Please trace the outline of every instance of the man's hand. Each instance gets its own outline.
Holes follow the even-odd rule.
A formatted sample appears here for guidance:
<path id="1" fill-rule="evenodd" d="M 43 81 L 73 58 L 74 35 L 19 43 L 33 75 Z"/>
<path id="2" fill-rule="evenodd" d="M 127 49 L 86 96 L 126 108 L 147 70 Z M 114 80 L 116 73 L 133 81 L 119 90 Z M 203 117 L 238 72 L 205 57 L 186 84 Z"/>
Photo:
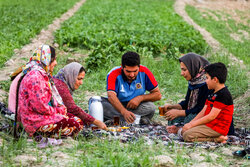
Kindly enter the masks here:
<path id="1" fill-rule="evenodd" d="M 135 115 L 131 112 L 127 110 L 121 113 L 126 121 L 129 123 L 133 123 L 135 119 Z"/>
<path id="2" fill-rule="evenodd" d="M 126 107 L 127 108 L 131 109 L 135 109 L 139 106 L 142 101 L 142 97 L 140 96 L 138 96 L 134 98 L 129 101 Z"/>
<path id="3" fill-rule="evenodd" d="M 192 128 L 192 126 L 193 128 L 192 123 L 188 123 L 184 125 L 182 130 L 182 134 L 186 131 Z"/>
<path id="4" fill-rule="evenodd" d="M 180 110 L 172 109 L 168 111 L 165 113 L 166 120 L 167 119 L 168 120 L 172 120 L 180 116 L 179 115 Z"/>
<path id="5" fill-rule="evenodd" d="M 100 128 L 100 129 L 107 130 L 107 128 L 106 124 L 99 120 L 95 119 L 93 123 L 94 124 Z"/>

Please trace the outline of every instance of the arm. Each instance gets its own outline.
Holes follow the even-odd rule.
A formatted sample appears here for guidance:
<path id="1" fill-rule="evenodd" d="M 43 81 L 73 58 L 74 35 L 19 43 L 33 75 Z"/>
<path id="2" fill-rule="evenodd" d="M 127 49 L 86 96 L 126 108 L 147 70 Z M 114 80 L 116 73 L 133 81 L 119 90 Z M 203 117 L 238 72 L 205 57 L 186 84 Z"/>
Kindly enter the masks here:
<path id="1" fill-rule="evenodd" d="M 197 120 L 203 117 L 207 108 L 207 105 L 205 105 L 201 111 L 202 112 L 198 112 L 200 113 L 191 121 L 190 122 L 196 121 Z"/>
<path id="2" fill-rule="evenodd" d="M 172 120 L 178 117 L 185 116 L 186 116 L 186 110 L 187 108 L 190 95 L 190 89 L 188 89 L 185 97 L 185 100 L 182 101 L 178 104 L 174 105 L 170 105 L 168 104 L 164 106 L 164 110 L 168 112 L 165 113 L 166 120 Z"/>
<path id="3" fill-rule="evenodd" d="M 63 102 L 67 108 L 68 112 L 80 118 L 84 123 L 85 124 L 89 125 L 93 123 L 95 119 L 95 118 L 88 114 L 78 106 L 75 103 L 72 96 L 71 95 L 68 88 L 66 84 L 60 80 L 56 79 L 54 79 L 55 84 L 57 89 L 59 93 L 62 98 Z"/>
<path id="4" fill-rule="evenodd" d="M 190 95 L 191 90 L 188 88 L 185 98 L 186 99 L 182 101 L 178 104 L 181 106 L 181 109 L 186 110 L 187 108 Z"/>
<path id="5" fill-rule="evenodd" d="M 153 101 L 151 102 L 157 101 L 161 99 L 161 95 L 160 91 L 158 87 L 157 87 L 151 91 L 150 92 L 149 94 L 141 95 L 134 98 L 130 100 L 126 107 L 128 108 L 135 109 L 139 106 L 141 102 L 146 101 Z"/>
<path id="6" fill-rule="evenodd" d="M 122 114 L 127 122 L 132 123 L 134 121 L 135 117 L 135 115 L 131 112 L 126 109 L 121 103 L 117 97 L 116 93 L 113 91 L 109 91 L 107 92 L 108 96 L 108 99 L 109 101 L 116 110 Z"/>
<path id="7" fill-rule="evenodd" d="M 202 117 L 202 116 L 201 116 L 203 112 L 203 115 L 204 115 L 205 110 L 203 111 L 203 109 L 201 114 L 199 114 L 195 117 L 196 119 L 191 121 L 191 122 L 186 124 L 183 128 L 182 133 L 183 133 L 187 130 L 193 127 L 199 126 L 200 125 L 204 125 L 214 120 L 219 114 L 221 110 L 222 109 L 214 108 L 214 106 L 211 110 L 211 112 L 207 115 Z M 200 118 L 197 117 L 199 116 Z M 206 108 L 205 106 L 204 108 Z"/>

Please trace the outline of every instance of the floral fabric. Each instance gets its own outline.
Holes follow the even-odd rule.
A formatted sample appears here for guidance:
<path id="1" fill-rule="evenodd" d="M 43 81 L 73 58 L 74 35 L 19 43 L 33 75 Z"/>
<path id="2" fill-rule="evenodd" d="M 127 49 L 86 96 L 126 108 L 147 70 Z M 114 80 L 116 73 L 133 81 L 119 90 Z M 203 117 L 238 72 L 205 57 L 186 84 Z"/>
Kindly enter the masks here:
<path id="1" fill-rule="evenodd" d="M 83 129 L 83 122 L 77 117 L 72 114 L 68 113 L 67 114 L 61 121 L 60 121 L 56 123 L 42 126 L 36 131 L 44 134 L 48 137 L 53 137 L 57 138 L 61 136 L 73 136 L 77 134 L 77 133 Z"/>
<path id="2" fill-rule="evenodd" d="M 49 45 L 41 45 L 40 47 L 36 48 L 34 52 L 33 53 L 32 57 L 30 59 L 29 63 L 25 64 L 27 65 L 23 67 L 23 73 L 26 74 L 30 71 L 34 69 L 40 70 L 41 68 L 45 70 L 47 74 L 49 71 L 49 65 L 51 61 L 51 51 Z"/>
<path id="3" fill-rule="evenodd" d="M 58 122 L 62 120 L 66 114 L 66 106 L 58 104 L 57 100 L 52 97 L 52 91 L 49 84 L 49 79 L 48 75 L 45 70 L 38 70 L 34 69 L 27 74 L 23 79 L 20 85 L 19 92 L 19 99 L 18 118 L 22 123 L 26 131 L 29 135 L 33 135 L 36 130 L 40 127 L 45 125 L 52 124 Z"/>

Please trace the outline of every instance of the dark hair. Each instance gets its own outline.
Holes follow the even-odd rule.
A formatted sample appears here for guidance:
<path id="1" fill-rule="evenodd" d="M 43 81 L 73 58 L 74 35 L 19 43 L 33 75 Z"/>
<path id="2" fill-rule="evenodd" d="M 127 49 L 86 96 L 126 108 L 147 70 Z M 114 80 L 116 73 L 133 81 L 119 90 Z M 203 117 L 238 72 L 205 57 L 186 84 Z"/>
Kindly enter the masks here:
<path id="1" fill-rule="evenodd" d="M 53 47 L 49 46 L 50 47 L 51 55 L 51 63 L 56 59 L 56 55 L 55 50 Z"/>
<path id="2" fill-rule="evenodd" d="M 127 53 L 123 54 L 122 59 L 122 67 L 125 67 L 126 65 L 129 66 L 139 66 L 140 64 L 140 58 L 139 54 L 138 54 L 135 52 L 125 52 Z"/>
<path id="3" fill-rule="evenodd" d="M 225 65 L 223 63 L 219 62 L 220 63 L 215 63 L 211 64 L 206 67 L 205 68 L 205 72 L 212 78 L 216 77 L 217 79 L 218 77 L 219 82 L 222 84 L 226 82 L 227 74 L 227 69 Z"/>
<path id="4" fill-rule="evenodd" d="M 84 67 L 81 67 L 79 71 L 79 74 L 78 75 L 83 72 L 87 73 L 86 72 L 86 71 Z"/>

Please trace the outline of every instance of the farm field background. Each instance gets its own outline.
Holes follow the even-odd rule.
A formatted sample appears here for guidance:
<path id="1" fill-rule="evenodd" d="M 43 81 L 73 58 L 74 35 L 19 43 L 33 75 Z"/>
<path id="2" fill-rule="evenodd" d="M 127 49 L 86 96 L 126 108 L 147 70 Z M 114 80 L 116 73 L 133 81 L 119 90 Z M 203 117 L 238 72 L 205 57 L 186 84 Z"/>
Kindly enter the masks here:
<path id="1" fill-rule="evenodd" d="M 249 82 L 248 76 L 249 68 L 240 68 L 238 63 L 232 63 L 228 54 L 223 51 L 213 52 L 198 31 L 184 21 L 174 10 L 174 0 L 107 0 L 103 1 L 97 0 L 87 0 L 74 16 L 62 24 L 61 28 L 54 33 L 55 37 L 54 43 L 60 45 L 57 49 L 57 59 L 58 65 L 55 70 L 54 74 L 68 62 L 70 57 L 87 67 L 88 72 L 80 89 L 75 92 L 74 99 L 79 106 L 87 110 L 89 97 L 96 95 L 106 96 L 106 74 L 115 66 L 119 66 L 121 55 L 128 50 L 137 51 L 141 56 L 141 62 L 149 68 L 155 76 L 163 96 L 162 100 L 155 102 L 156 106 L 166 103 L 175 103 L 184 98 L 187 87 L 187 82 L 180 75 L 178 58 L 184 53 L 193 52 L 206 56 L 212 62 L 221 61 L 227 65 L 229 73 L 227 85 L 234 98 L 238 99 L 247 91 Z M 151 145 L 145 144 L 143 140 L 135 143 L 122 144 L 118 141 L 110 141 L 97 138 L 87 139 L 81 135 L 76 139 L 67 139 L 62 146 L 50 147 L 43 149 L 36 148 L 36 142 L 30 142 L 25 134 L 18 142 L 13 142 L 9 134 L 0 132 L 0 166 L 155 166 L 159 165 L 176 166 L 216 166 L 249 166 L 248 160 L 234 158 L 230 152 L 241 148 L 233 146 L 227 146 L 216 149 L 207 150 L 200 148 L 186 148 L 175 144 L 166 146 L 156 142 Z M 0 0 L 0 14 L 1 18 L 0 27 L 0 38 L 7 39 L 0 43 L 0 67 L 14 54 L 14 48 L 19 48 L 28 43 L 32 37 L 39 33 L 41 29 L 45 27 L 75 4 L 78 0 L 62 1 L 51 0 L 17 1 L 10 2 L 5 0 Z M 243 42 L 231 39 L 227 28 L 221 20 L 217 21 L 210 18 L 202 18 L 203 13 L 189 5 L 186 9 L 190 16 L 199 24 L 207 29 L 221 44 L 238 58 L 242 60 L 245 66 L 249 67 L 249 39 L 243 38 Z M 240 105 L 235 110 L 236 127 L 249 127 L 249 108 L 250 98 L 240 100 Z M 249 33 L 249 26 L 236 24 L 230 20 L 233 27 L 231 33 L 243 30 Z M 0 82 L 0 88 L 8 91 L 10 83 L 9 81 Z M 164 121 L 156 113 L 154 120 Z M 4 17 L 5 24 L 1 21 Z M 39 12 L 40 7 L 44 9 Z M 160 161 L 165 158 L 165 162 Z"/>
<path id="2" fill-rule="evenodd" d="M 0 40 L 1 38 L 0 47 L 0 67 L 3 67 L 4 63 L 13 55 L 15 49 L 17 49 L 30 42 L 30 39 L 34 37 L 44 28 L 48 25 L 52 23 L 55 18 L 60 16 L 64 13 L 75 4 L 78 0 L 59 0 L 61 1 L 55 0 L 46 1 L 44 0 L 31 0 L 33 1 L 25 0 L 0 0 L 0 19 L 1 17 L 0 26 Z"/>

